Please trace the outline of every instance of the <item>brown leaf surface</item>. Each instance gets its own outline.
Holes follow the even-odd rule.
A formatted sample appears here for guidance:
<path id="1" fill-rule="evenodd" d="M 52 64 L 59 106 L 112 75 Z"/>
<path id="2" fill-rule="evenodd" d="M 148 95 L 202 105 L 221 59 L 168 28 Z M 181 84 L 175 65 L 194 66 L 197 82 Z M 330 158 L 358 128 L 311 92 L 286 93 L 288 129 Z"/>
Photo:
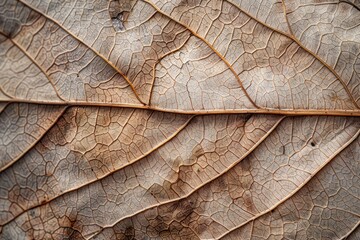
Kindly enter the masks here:
<path id="1" fill-rule="evenodd" d="M 360 209 L 359 173 L 360 145 L 360 5 L 357 0 L 305 1 L 282 0 L 255 1 L 233 0 L 90 0 L 83 1 L 24 0 L 0 0 L 0 239 L 351 239 L 359 239 Z"/>
<path id="2" fill-rule="evenodd" d="M 0 171 L 2 171 L 18 160 L 27 150 L 32 148 L 35 144 L 59 118 L 64 112 L 65 108 L 60 106 L 33 105 L 13 103 L 8 105 L 0 114 L 1 127 L 0 132 L 0 155 L 2 156 L 0 164 Z"/>

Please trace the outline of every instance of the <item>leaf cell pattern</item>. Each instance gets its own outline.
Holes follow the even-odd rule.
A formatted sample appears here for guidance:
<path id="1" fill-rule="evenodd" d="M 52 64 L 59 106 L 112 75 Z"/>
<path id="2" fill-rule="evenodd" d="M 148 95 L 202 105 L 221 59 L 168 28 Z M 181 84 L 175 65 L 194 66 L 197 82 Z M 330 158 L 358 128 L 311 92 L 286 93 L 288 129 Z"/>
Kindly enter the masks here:
<path id="1" fill-rule="evenodd" d="M 356 0 L 253 0 L 81 0 L 67 1 L 41 0 L 0 0 L 0 239 L 356 239 L 360 238 L 360 168 L 360 3 Z"/>

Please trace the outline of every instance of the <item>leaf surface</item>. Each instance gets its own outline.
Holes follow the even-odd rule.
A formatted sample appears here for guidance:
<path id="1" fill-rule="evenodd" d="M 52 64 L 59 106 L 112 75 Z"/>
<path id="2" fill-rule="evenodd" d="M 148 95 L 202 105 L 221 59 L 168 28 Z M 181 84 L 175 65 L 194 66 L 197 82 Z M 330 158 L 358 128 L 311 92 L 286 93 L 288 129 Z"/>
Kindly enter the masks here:
<path id="1" fill-rule="evenodd" d="M 0 183 L 0 239 L 355 239 L 359 238 L 359 186 L 360 84 L 360 6 L 358 0 L 304 1 L 283 0 L 255 1 L 233 0 L 98 0 L 94 1 L 0 0 Z"/>

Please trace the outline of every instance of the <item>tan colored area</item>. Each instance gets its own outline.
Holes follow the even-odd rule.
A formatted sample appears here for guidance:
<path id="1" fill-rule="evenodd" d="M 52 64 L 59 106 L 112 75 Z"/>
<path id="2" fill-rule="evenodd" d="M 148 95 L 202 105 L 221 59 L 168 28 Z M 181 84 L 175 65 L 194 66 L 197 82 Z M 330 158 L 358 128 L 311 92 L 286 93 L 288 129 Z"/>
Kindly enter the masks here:
<path id="1" fill-rule="evenodd" d="M 100 0 L 72 1 L 0 0 L 0 239 L 358 239 L 360 219 L 360 163 L 360 3 L 356 0 L 303 1 L 283 0 Z"/>

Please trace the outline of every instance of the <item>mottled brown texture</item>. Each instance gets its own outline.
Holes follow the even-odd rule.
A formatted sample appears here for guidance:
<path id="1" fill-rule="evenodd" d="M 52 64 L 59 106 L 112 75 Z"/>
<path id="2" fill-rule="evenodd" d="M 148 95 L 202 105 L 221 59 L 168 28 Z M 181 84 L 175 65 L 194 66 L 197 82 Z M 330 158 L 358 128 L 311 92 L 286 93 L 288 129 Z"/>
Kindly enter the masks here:
<path id="1" fill-rule="evenodd" d="M 45 0 L 0 0 L 0 239 L 268 239 L 358 239 L 360 235 L 360 75 L 360 2 L 356 0 L 105 0 L 66 1 Z"/>

